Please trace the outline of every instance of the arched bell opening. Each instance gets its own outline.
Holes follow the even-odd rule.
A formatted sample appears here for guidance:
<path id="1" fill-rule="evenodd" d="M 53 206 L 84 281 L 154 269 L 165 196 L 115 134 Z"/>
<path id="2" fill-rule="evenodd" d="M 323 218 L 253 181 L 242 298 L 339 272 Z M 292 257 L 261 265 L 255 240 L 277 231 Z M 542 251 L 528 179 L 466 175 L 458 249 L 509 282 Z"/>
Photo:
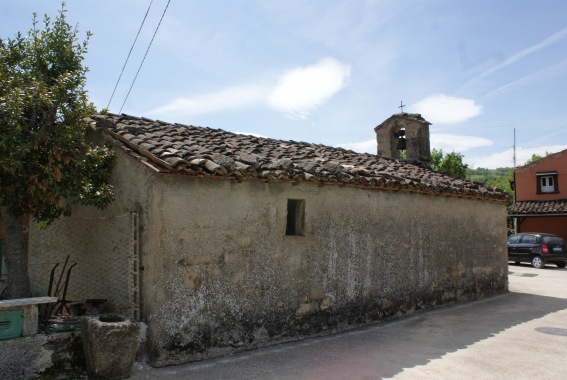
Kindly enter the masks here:
<path id="1" fill-rule="evenodd" d="M 407 148 L 406 133 L 406 128 L 403 126 L 396 126 L 391 128 L 389 132 L 389 137 L 387 141 L 389 142 L 389 147 L 384 147 L 387 156 L 394 159 L 399 159 L 406 156 L 405 152 Z"/>
<path id="2" fill-rule="evenodd" d="M 396 136 L 397 140 L 396 150 L 401 151 L 405 151 L 407 147 L 406 138 L 405 136 L 406 134 L 405 128 L 401 128 L 396 132 L 394 132 L 394 136 L 395 138 Z"/>

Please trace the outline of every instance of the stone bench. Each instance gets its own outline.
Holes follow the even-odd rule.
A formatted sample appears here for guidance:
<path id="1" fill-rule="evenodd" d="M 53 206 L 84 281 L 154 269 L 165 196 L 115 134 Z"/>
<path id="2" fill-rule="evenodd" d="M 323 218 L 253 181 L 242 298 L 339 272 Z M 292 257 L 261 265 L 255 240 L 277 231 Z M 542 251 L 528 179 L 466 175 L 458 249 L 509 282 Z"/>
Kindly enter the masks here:
<path id="1" fill-rule="evenodd" d="M 58 297 L 49 297 L 38 297 L 17 299 L 5 300 L 0 300 L 0 319 L 3 312 L 16 311 L 22 310 L 23 315 L 23 320 L 21 332 L 21 336 L 32 336 L 38 333 L 38 305 L 58 302 Z"/>

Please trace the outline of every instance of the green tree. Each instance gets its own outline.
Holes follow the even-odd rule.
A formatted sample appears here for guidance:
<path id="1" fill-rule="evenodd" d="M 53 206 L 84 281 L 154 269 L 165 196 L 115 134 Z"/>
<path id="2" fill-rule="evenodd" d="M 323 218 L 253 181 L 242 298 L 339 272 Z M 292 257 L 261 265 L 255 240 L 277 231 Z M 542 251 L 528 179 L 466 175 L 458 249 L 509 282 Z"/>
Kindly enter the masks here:
<path id="1" fill-rule="evenodd" d="M 525 165 L 532 163 L 541 159 L 545 157 L 535 153 L 533 154 L 532 154 L 531 158 L 526 161 Z M 545 155 L 546 158 L 548 156 L 554 153 L 550 152 L 547 152 L 546 150 Z"/>
<path id="2" fill-rule="evenodd" d="M 12 39 L 0 39 L 0 216 L 5 234 L 4 249 L 8 279 L 5 297 L 12 299 L 31 296 L 28 272 L 24 258 L 21 222 L 23 215 L 28 214 L 41 226 L 45 226 L 63 214 L 68 215 L 72 204 L 92 205 L 103 208 L 113 200 L 112 188 L 107 182 L 114 153 L 107 147 L 88 143 L 87 135 L 89 128 L 85 118 L 95 110 L 89 101 L 85 89 L 87 68 L 83 64 L 90 32 L 84 41 L 78 41 L 78 29 L 67 24 L 64 3 L 54 22 L 46 15 L 43 21 L 43 29 L 39 30 L 36 14 L 33 18 L 33 27 L 25 37 L 20 32 Z"/>
<path id="3" fill-rule="evenodd" d="M 509 203 L 510 207 L 514 201 L 513 199 L 514 193 L 511 184 L 514 178 L 514 172 L 512 168 L 508 168 L 504 176 L 496 178 L 492 178 L 486 181 L 485 185 L 492 188 L 498 188 L 503 190 L 507 193 L 512 196 L 512 197 Z"/>
<path id="4" fill-rule="evenodd" d="M 462 161 L 464 157 L 462 154 L 458 153 L 452 152 L 448 154 L 444 155 L 442 149 L 438 150 L 432 148 L 431 155 L 432 160 L 431 163 L 432 169 L 438 172 L 447 174 L 456 178 L 465 179 L 467 178 L 468 165 L 463 163 Z"/>
<path id="5" fill-rule="evenodd" d="M 535 154 L 532 154 L 531 158 L 527 160 L 525 164 L 529 164 L 533 162 L 537 161 L 543 158 L 541 155 L 537 154 L 533 153 Z"/>

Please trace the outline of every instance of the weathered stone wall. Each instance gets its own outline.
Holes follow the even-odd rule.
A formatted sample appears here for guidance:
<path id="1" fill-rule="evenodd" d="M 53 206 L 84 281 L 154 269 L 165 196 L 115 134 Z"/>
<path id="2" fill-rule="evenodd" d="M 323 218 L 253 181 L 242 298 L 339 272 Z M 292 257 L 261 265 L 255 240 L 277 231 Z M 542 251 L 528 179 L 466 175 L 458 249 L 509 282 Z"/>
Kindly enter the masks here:
<path id="1" fill-rule="evenodd" d="M 275 340 L 286 340 L 347 329 L 362 324 L 405 315 L 442 304 L 465 301 L 504 291 L 507 287 L 505 242 L 506 212 L 504 205 L 493 202 L 323 185 L 243 182 L 171 176 L 156 184 L 150 215 L 152 236 L 145 249 L 144 313 L 149 321 L 149 358 L 155 366 L 175 364 L 268 344 Z M 305 236 L 286 236 L 287 199 L 305 199 Z"/>
<path id="2" fill-rule="evenodd" d="M 504 291 L 507 287 L 506 226 L 506 206 L 496 202 L 364 189 L 335 185 L 247 182 L 225 179 L 209 179 L 175 175 L 160 175 L 119 151 L 113 177 L 117 199 L 105 212 L 87 208 L 77 208 L 72 216 L 81 224 L 93 217 L 114 217 L 133 211 L 139 212 L 139 244 L 141 268 L 141 319 L 148 323 L 147 350 L 151 364 L 158 366 L 176 364 L 303 337 L 340 331 L 364 324 L 405 315 L 442 304 L 465 301 Z M 286 236 L 287 199 L 305 200 L 304 236 Z M 114 232 L 110 228 L 76 242 L 89 247 L 89 253 Z M 32 229 L 29 245 L 40 250 L 41 242 L 35 241 Z"/>

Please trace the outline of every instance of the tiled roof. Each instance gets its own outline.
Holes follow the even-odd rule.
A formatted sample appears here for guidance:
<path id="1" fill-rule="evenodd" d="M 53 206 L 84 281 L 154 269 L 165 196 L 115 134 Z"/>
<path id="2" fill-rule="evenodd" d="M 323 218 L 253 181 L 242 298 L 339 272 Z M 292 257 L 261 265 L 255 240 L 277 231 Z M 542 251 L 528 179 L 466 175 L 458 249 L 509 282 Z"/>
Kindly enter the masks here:
<path id="1" fill-rule="evenodd" d="M 231 177 L 244 180 L 307 182 L 356 186 L 360 187 L 485 199 L 506 202 L 509 198 L 504 191 L 485 187 L 479 184 L 456 179 L 415 165 L 370 154 L 353 152 L 345 149 L 303 142 L 277 140 L 233 133 L 221 130 L 170 123 L 125 115 L 99 114 L 90 117 L 91 127 L 99 128 L 122 143 L 122 148 L 158 172 L 217 177 Z"/>
<path id="2" fill-rule="evenodd" d="M 516 202 L 509 211 L 509 215 L 513 216 L 517 216 L 540 215 L 567 215 L 567 200 L 554 200 L 550 201 L 524 201 Z"/>

